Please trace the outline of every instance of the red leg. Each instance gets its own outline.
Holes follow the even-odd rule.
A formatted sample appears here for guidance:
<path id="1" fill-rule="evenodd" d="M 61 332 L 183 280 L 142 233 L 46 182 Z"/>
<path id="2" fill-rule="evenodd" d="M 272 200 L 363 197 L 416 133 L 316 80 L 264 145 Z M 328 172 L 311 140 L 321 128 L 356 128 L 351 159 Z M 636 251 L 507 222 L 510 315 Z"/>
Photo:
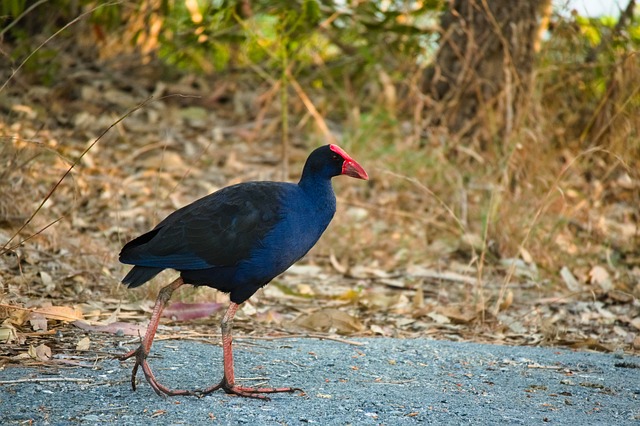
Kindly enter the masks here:
<path id="1" fill-rule="evenodd" d="M 193 392 L 185 390 L 172 390 L 158 383 L 146 359 L 150 351 L 160 319 L 162 313 L 173 292 L 184 284 L 183 278 L 179 278 L 160 290 L 158 297 L 156 301 L 148 327 L 144 337 L 139 347 L 119 357 L 121 361 L 135 356 L 135 364 L 132 371 L 131 382 L 134 391 L 136 388 L 136 374 L 139 367 L 142 367 L 143 372 L 149 384 L 157 394 L 162 396 L 163 394 L 171 396 L 182 395 L 193 395 Z"/>
<path id="2" fill-rule="evenodd" d="M 232 344 L 232 321 L 239 306 L 232 301 L 224 316 L 221 324 L 223 352 L 224 374 L 222 381 L 218 384 L 209 388 L 196 392 L 199 394 L 205 395 L 219 389 L 223 389 L 226 393 L 246 397 L 268 400 L 270 398 L 260 394 L 269 393 L 289 392 L 302 391 L 301 389 L 288 387 L 276 388 L 255 388 L 240 386 L 235 384 Z"/>

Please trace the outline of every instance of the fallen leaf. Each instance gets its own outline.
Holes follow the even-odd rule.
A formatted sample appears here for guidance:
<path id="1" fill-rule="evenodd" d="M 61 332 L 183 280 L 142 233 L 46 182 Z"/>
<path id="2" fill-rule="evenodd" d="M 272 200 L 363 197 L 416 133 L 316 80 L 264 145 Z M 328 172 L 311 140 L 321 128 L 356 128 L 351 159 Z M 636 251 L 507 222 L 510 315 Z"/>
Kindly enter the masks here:
<path id="1" fill-rule="evenodd" d="M 89 337 L 85 336 L 84 338 L 80 339 L 76 345 L 76 350 L 79 351 L 85 351 L 89 349 L 90 348 L 90 344 L 91 342 Z"/>
<path id="2" fill-rule="evenodd" d="M 564 340 L 560 340 L 556 343 L 559 343 L 575 349 L 583 349 L 585 348 L 605 352 L 613 352 L 613 349 L 607 345 L 601 343 L 594 338 L 585 338 L 585 339 L 573 341 Z"/>
<path id="3" fill-rule="evenodd" d="M 451 322 L 449 318 L 446 316 L 433 311 L 426 314 L 431 319 L 438 324 L 447 324 Z"/>
<path id="4" fill-rule="evenodd" d="M 384 336 L 385 334 L 383 328 L 378 325 L 373 324 L 373 325 L 370 326 L 370 330 L 375 334 L 381 335 Z"/>
<path id="5" fill-rule="evenodd" d="M 308 315 L 301 316 L 293 322 L 300 326 L 315 331 L 334 331 L 339 334 L 348 334 L 354 332 L 361 331 L 363 327 L 362 323 L 356 318 L 340 310 L 329 308 L 320 310 Z"/>
<path id="6" fill-rule="evenodd" d="M 475 320 L 478 314 L 472 311 L 472 310 L 455 306 L 448 306 L 446 307 L 438 307 L 437 310 L 438 313 L 447 317 L 452 323 L 457 324 L 468 324 Z"/>
<path id="7" fill-rule="evenodd" d="M 594 266 L 589 273 L 589 279 L 591 284 L 597 285 L 605 292 L 613 290 L 613 284 L 610 276 L 608 272 L 604 267 L 600 266 Z"/>
<path id="8" fill-rule="evenodd" d="M 348 271 L 348 267 L 340 263 L 335 255 L 336 254 L 332 251 L 331 250 L 329 259 L 332 266 L 336 271 L 343 275 L 347 273 Z"/>
<path id="9" fill-rule="evenodd" d="M 508 309 L 513 303 L 514 295 L 512 290 L 508 289 L 499 307 L 500 311 L 504 311 Z"/>
<path id="10" fill-rule="evenodd" d="M 29 309 L 11 305 L 3 305 L 3 307 L 7 312 L 8 318 L 4 321 L 9 321 L 12 325 L 19 326 L 23 325 L 28 319 L 31 313 Z"/>
<path id="11" fill-rule="evenodd" d="M 36 312 L 31 312 L 29 316 L 29 322 L 31 326 L 34 331 L 47 331 L 47 327 L 48 323 L 46 318 L 43 314 Z"/>
<path id="12" fill-rule="evenodd" d="M 163 313 L 163 317 L 168 317 L 175 321 L 185 321 L 202 318 L 206 318 L 210 316 L 214 313 L 224 308 L 224 304 L 212 302 L 192 303 L 174 302 L 165 309 Z"/>
<path id="13" fill-rule="evenodd" d="M 121 309 L 119 305 L 110 315 L 106 320 L 102 321 L 102 324 L 106 325 L 117 322 L 117 319 L 120 314 Z"/>
<path id="14" fill-rule="evenodd" d="M 66 306 L 47 306 L 34 309 L 33 312 L 44 315 L 46 318 L 64 321 L 73 321 L 80 320 L 84 319 L 82 312 L 78 309 Z"/>
<path id="15" fill-rule="evenodd" d="M 622 291 L 616 290 L 612 290 L 607 293 L 607 296 L 613 301 L 619 303 L 632 303 L 634 299 L 633 295 Z"/>
<path id="16" fill-rule="evenodd" d="M 563 280 L 567 286 L 567 287 L 571 292 L 575 292 L 580 291 L 581 287 L 579 283 L 567 266 L 563 266 L 560 271 L 560 275 Z"/>
<path id="17" fill-rule="evenodd" d="M 44 285 L 46 293 L 50 293 L 54 291 L 55 289 L 55 285 L 51 276 L 51 275 L 44 271 L 40 271 L 39 274 L 43 285 Z"/>
<path id="18" fill-rule="evenodd" d="M 424 293 L 422 285 L 419 285 L 414 295 L 412 302 L 412 308 L 415 310 L 423 309 L 424 307 Z"/>
<path id="19" fill-rule="evenodd" d="M 101 332 L 133 336 L 144 336 L 147 327 L 132 323 L 116 322 L 105 325 L 93 325 L 83 321 L 75 321 L 71 323 L 77 327 L 86 331 Z"/>
<path id="20" fill-rule="evenodd" d="M 52 355 L 51 348 L 44 344 L 42 344 L 34 348 L 31 344 L 28 350 L 28 353 L 31 358 L 42 361 L 47 361 L 51 359 Z"/>
<path id="21" fill-rule="evenodd" d="M 520 247 L 519 251 L 522 258 L 526 263 L 530 264 L 534 263 L 533 260 L 533 258 L 529 251 L 524 248 L 525 247 Z"/>
<path id="22" fill-rule="evenodd" d="M 0 342 L 5 343 L 10 343 L 17 339 L 17 335 L 16 328 L 14 327 L 9 319 L 4 321 L 0 327 Z"/>

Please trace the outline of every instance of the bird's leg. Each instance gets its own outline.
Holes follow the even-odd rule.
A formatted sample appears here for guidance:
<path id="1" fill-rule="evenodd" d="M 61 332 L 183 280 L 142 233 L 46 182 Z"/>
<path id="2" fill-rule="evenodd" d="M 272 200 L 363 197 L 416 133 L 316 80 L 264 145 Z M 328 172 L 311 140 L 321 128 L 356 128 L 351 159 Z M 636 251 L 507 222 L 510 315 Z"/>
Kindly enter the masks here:
<path id="1" fill-rule="evenodd" d="M 222 381 L 218 384 L 206 389 L 200 391 L 197 393 L 204 395 L 212 392 L 218 389 L 223 389 L 226 393 L 246 397 L 269 400 L 269 398 L 260 394 L 269 393 L 289 392 L 302 391 L 301 389 L 288 387 L 276 388 L 255 388 L 240 386 L 235 384 L 233 356 L 232 343 L 232 321 L 240 305 L 232 301 L 224 316 L 221 324 L 223 352 L 224 374 Z"/>
<path id="2" fill-rule="evenodd" d="M 132 371 L 131 382 L 133 390 L 136 390 L 136 375 L 138 367 L 142 367 L 146 379 L 155 392 L 159 395 L 167 395 L 171 396 L 182 395 L 192 395 L 193 392 L 185 390 L 172 390 L 158 383 L 147 361 L 148 356 L 158 327 L 161 315 L 173 292 L 184 284 L 183 278 L 179 278 L 161 289 L 157 298 L 147 330 L 143 339 L 139 347 L 119 357 L 121 361 L 135 356 L 135 364 Z"/>

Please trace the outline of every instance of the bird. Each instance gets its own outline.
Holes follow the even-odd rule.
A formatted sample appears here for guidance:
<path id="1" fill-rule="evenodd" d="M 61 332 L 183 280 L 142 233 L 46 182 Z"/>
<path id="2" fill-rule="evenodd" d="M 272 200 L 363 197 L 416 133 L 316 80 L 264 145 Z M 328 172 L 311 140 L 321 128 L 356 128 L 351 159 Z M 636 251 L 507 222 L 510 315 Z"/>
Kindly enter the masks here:
<path id="1" fill-rule="evenodd" d="M 219 389 L 237 396 L 269 400 L 266 394 L 301 391 L 298 387 L 256 388 L 241 386 L 235 382 L 232 346 L 232 321 L 241 304 L 300 259 L 314 246 L 328 226 L 336 212 L 336 199 L 331 180 L 335 176 L 343 175 L 364 180 L 370 179 L 364 168 L 335 143 L 315 148 L 308 157 L 298 183 L 263 181 L 244 182 L 223 188 L 171 213 L 151 230 L 126 243 L 119 254 L 119 262 L 133 266 L 121 282 L 131 288 L 139 287 L 165 269 L 173 269 L 179 273 L 178 277 L 159 291 L 146 332 L 138 347 L 119 357 L 121 361 L 134 357 L 135 361 L 131 377 L 132 390 L 136 391 L 136 376 L 139 366 L 153 391 L 162 396 L 191 395 L 203 396 Z M 230 303 L 221 321 L 221 330 L 223 354 L 223 378 L 219 383 L 204 389 L 188 390 L 168 388 L 157 381 L 147 360 L 163 310 L 174 292 L 185 284 L 210 287 L 229 294 Z"/>

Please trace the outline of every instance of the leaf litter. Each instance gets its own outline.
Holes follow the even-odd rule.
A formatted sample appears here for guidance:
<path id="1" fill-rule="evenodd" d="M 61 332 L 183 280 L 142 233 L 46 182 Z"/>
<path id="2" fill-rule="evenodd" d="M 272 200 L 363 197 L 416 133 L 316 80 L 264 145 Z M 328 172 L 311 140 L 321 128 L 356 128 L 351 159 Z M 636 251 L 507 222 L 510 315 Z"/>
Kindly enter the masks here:
<path id="1" fill-rule="evenodd" d="M 141 289 L 131 293 L 117 283 L 127 269 L 117 261 L 117 252 L 126 241 L 151 227 L 172 211 L 205 194 L 232 183 L 256 179 L 282 180 L 278 159 L 277 112 L 266 103 L 250 115 L 231 113 L 226 104 L 194 98 L 158 97 L 191 91 L 189 81 L 151 83 L 134 73 L 94 74 L 90 81 L 76 82 L 77 75 L 60 76 L 81 88 L 77 97 L 58 97 L 54 87 L 34 86 L 31 91 L 8 87 L 5 94 L 10 113 L 0 117 L 0 158 L 8 167 L 0 201 L 0 244 L 6 244 L 75 160 L 120 114 L 143 101 L 123 87 L 147 87 L 156 98 L 113 128 L 83 158 L 15 240 L 31 239 L 0 255 L 0 368 L 8 364 L 50 365 L 61 362 L 82 367 L 95 360 L 88 352 L 108 357 L 121 352 L 122 336 L 142 337 L 158 290 L 172 274 L 166 272 Z M 410 242 L 409 236 L 422 234 L 425 224 L 446 230 L 451 227 L 435 214 L 417 214 L 421 201 L 410 190 L 394 187 L 381 178 L 374 178 L 375 191 L 338 184 L 339 209 L 328 233 L 306 258 L 255 295 L 237 314 L 236 329 L 247 337 L 320 336 L 339 338 L 361 336 L 423 337 L 502 344 L 563 346 L 584 350 L 640 352 L 640 258 L 624 248 L 630 267 L 622 271 L 609 260 L 563 265 L 555 275 L 558 286 L 543 277 L 535 255 L 522 247 L 518 257 L 505 257 L 478 267 L 468 256 L 485 246 L 478 234 L 467 233 L 456 239 Z M 191 289 L 181 292 L 167 308 L 158 338 L 207 339 L 217 345 L 218 323 L 227 303 L 226 296 L 207 289 Z M 626 219 L 632 213 L 620 202 L 592 221 L 602 242 L 584 250 L 600 250 L 609 242 L 623 248 L 637 235 L 637 225 Z M 309 149 L 302 135 L 291 134 L 291 181 Z M 262 87 L 239 86 L 232 92 L 223 84 L 219 98 L 255 99 Z M 565 253 L 578 254 L 579 248 L 570 232 L 559 232 L 552 243 Z M 614 183 L 621 192 L 639 189 L 640 184 L 627 174 Z M 514 269 L 513 277 L 505 284 L 505 270 Z M 42 98 L 53 102 L 49 110 L 42 109 Z M 372 163 L 373 176 L 381 165 Z"/>

